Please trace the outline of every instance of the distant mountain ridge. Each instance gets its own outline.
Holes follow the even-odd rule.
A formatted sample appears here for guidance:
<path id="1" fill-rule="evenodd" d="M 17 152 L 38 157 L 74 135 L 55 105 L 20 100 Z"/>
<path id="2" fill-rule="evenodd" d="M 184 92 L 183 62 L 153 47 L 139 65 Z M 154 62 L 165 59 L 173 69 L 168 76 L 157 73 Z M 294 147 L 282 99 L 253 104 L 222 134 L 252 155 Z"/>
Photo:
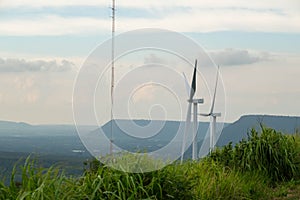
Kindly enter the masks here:
<path id="1" fill-rule="evenodd" d="M 13 135 L 22 136 L 33 136 L 52 135 L 65 135 L 63 136 L 70 135 L 77 135 L 75 125 L 65 124 L 48 124 L 34 125 L 23 122 L 4 121 L 0 121 L 0 137 L 5 135 L 6 136 L 15 136 Z M 85 129 L 90 129 L 92 130 L 98 128 L 95 126 L 84 126 L 82 126 L 87 128 Z"/>
<path id="2" fill-rule="evenodd" d="M 16 128 L 32 127 L 31 126 L 31 125 L 27 123 L 23 122 L 19 122 L 5 121 L 0 121 L 0 129 Z"/>
<path id="3" fill-rule="evenodd" d="M 233 123 L 224 128 L 220 137 L 217 143 L 217 146 L 222 146 L 227 144 L 230 142 L 236 143 L 240 141 L 244 138 L 246 139 L 248 137 L 247 134 L 252 128 L 260 130 L 260 124 L 272 128 L 285 134 L 292 134 L 299 130 L 300 130 L 300 117 L 294 116 L 284 116 L 264 115 L 245 115 Z"/>
<path id="4" fill-rule="evenodd" d="M 85 149 L 77 133 L 75 125 L 33 125 L 26 123 L 20 122 L 0 121 L 0 151 L 21 152 L 27 152 L 38 151 L 67 154 L 72 153 L 72 149 Z M 235 122 L 224 124 L 224 128 L 217 143 L 217 146 L 222 146 L 227 144 L 230 142 L 236 143 L 245 138 L 247 138 L 247 134 L 252 128 L 259 129 L 261 123 L 278 131 L 288 134 L 295 133 L 296 129 L 300 130 L 300 117 L 261 115 L 244 115 Z M 152 121 L 154 126 L 158 126 L 162 123 L 164 124 L 163 128 L 156 134 L 150 137 L 146 137 L 142 131 L 138 132 L 142 138 L 138 138 L 139 134 L 134 134 L 138 137 L 133 137 L 127 134 L 124 130 L 117 126 L 119 125 L 127 127 L 127 133 L 134 132 L 134 130 L 130 128 L 130 124 L 134 123 L 142 127 L 148 126 L 150 122 L 149 120 L 113 120 L 114 137 L 115 143 L 119 146 L 126 149 L 128 148 L 135 149 L 138 147 L 144 149 L 151 146 L 151 150 L 156 150 L 167 144 L 174 137 L 181 122 L 177 121 L 166 121 L 166 122 L 157 120 Z M 197 140 L 200 144 L 209 127 L 209 122 L 199 122 L 199 127 Z M 100 128 L 96 126 L 86 126 L 85 129 L 92 134 L 98 134 L 96 130 Z M 110 131 L 110 122 L 107 122 L 102 128 L 107 135 Z"/>
<path id="5" fill-rule="evenodd" d="M 118 119 L 106 123 L 102 127 L 95 130 L 90 133 L 91 137 L 100 140 L 100 134 L 105 134 L 107 138 L 111 138 L 110 137 L 111 124 L 113 128 L 113 139 L 115 144 L 119 147 L 128 151 L 145 151 L 150 152 L 155 151 L 165 146 L 171 142 L 175 137 L 177 133 L 182 133 L 184 129 L 184 123 L 177 121 L 143 120 L 130 120 Z M 199 122 L 198 137 L 198 141 L 202 140 L 209 126 L 209 122 Z M 176 142 L 180 145 L 182 140 L 174 140 Z M 180 130 L 180 125 L 182 126 Z"/>

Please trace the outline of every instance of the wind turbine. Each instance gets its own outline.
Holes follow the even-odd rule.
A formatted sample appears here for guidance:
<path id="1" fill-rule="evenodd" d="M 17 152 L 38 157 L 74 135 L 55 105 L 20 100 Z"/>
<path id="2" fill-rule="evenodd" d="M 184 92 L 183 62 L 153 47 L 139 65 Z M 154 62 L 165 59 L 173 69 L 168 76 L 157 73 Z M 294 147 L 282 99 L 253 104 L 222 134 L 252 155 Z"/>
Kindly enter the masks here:
<path id="1" fill-rule="evenodd" d="M 216 77 L 216 81 L 214 91 L 211 107 L 210 112 L 206 114 L 207 113 L 200 113 L 199 115 L 207 117 L 211 116 L 209 117 L 211 118 L 210 121 L 210 150 L 211 152 L 214 148 L 215 144 L 216 126 L 216 118 L 221 116 L 221 113 L 216 113 L 214 112 L 214 108 L 216 96 L 217 88 L 219 73 L 219 65 L 218 68 Z"/>
<path id="2" fill-rule="evenodd" d="M 191 118 L 191 114 L 192 104 L 193 106 L 193 131 L 192 154 L 192 159 L 195 160 L 197 159 L 197 139 L 198 119 L 198 109 L 197 111 L 198 105 L 199 103 L 203 103 L 204 102 L 203 99 L 194 99 L 194 96 L 196 91 L 196 87 L 197 83 L 196 84 L 197 66 L 197 60 L 195 60 L 195 64 L 194 68 L 193 77 L 191 85 L 191 87 L 187 86 L 189 89 L 190 87 L 190 91 L 188 95 L 189 96 L 188 103 L 188 107 L 186 119 L 184 136 L 183 139 L 182 144 L 181 159 L 181 163 L 183 162 L 183 158 L 184 156 L 186 139 L 188 132 L 190 128 Z M 186 79 L 185 75 L 184 76 Z"/>

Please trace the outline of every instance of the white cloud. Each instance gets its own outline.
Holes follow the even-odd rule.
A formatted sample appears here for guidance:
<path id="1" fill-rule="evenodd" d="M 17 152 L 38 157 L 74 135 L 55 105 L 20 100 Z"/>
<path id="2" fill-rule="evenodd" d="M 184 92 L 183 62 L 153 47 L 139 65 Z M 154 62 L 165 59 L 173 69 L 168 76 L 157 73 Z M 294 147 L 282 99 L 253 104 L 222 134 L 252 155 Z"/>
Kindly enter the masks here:
<path id="1" fill-rule="evenodd" d="M 72 70 L 64 73 L 30 73 L 26 72 L 22 73 L 0 73 L 0 100 L 1 104 L 0 107 L 1 111 L 0 118 L 2 119 L 16 121 L 25 121 L 31 123 L 72 123 L 72 106 L 71 101 L 72 97 L 73 85 L 76 75 Z"/>
<path id="2" fill-rule="evenodd" d="M 102 31 L 108 28 L 109 24 L 108 20 L 97 19 L 93 18 L 86 18 L 80 17 L 66 18 L 50 15 L 52 16 L 45 16 L 41 18 L 30 19 L 26 19 L 0 20 L 0 29 L 1 35 L 27 36 L 34 35 L 66 35 L 77 34 L 86 33 L 84 34 L 90 33 L 94 33 L 98 31 Z"/>
<path id="3" fill-rule="evenodd" d="M 59 64 L 56 60 L 44 61 L 46 60 L 34 60 L 30 61 L 22 59 L 10 58 L 12 59 L 4 59 L 0 58 L 0 72 L 58 72 L 69 71 L 73 69 L 74 69 L 75 65 L 71 62 L 66 60 L 62 60 Z"/>
<path id="4" fill-rule="evenodd" d="M 272 56 L 267 52 L 256 52 L 243 49 L 223 49 L 225 50 L 218 51 L 214 51 L 209 53 L 212 58 L 217 65 L 226 66 L 243 65 L 255 63 L 270 60 Z"/>
<path id="5" fill-rule="evenodd" d="M 35 81 L 33 77 L 32 76 L 28 76 L 24 78 L 21 78 L 17 76 L 16 78 L 15 76 L 13 83 L 14 81 L 15 87 L 16 89 L 20 89 L 22 90 L 26 89 L 30 89 L 35 85 Z"/>
<path id="6" fill-rule="evenodd" d="M 116 26 L 121 30 L 126 30 L 149 27 L 164 28 L 181 32 L 204 32 L 226 30 L 258 31 L 277 32 L 300 32 L 300 15 L 282 15 L 271 12 L 257 12 L 249 10 L 216 10 L 200 10 L 194 9 L 188 12 L 172 13 L 167 15 L 162 18 L 156 19 L 147 18 L 143 19 L 134 19 L 128 18 L 119 19 Z"/>
<path id="7" fill-rule="evenodd" d="M 157 89 L 154 85 L 150 84 L 146 85 L 145 86 L 140 88 L 133 94 L 132 98 L 134 103 L 140 102 L 141 101 L 145 101 L 150 102 L 154 100 L 155 98 L 155 93 L 157 93 Z"/>
<path id="8" fill-rule="evenodd" d="M 145 1 L 137 0 L 116 0 L 117 7 L 143 8 L 157 8 L 155 9 L 164 8 L 180 7 L 203 8 L 225 8 L 223 7 L 232 8 L 237 8 L 260 9 L 291 9 L 298 10 L 300 9 L 298 0 L 292 0 L 286 1 L 282 0 L 272 1 L 274 0 L 254 1 L 228 0 L 221 0 L 223 1 L 215 0 L 205 0 L 201 1 L 197 0 L 187 0 L 183 1 L 165 0 L 164 1 L 158 0 Z M 19 0 L 3 0 L 0 4 L 1 7 L 17 7 L 21 6 L 36 7 L 48 7 L 55 6 L 53 7 L 72 6 L 81 6 L 85 5 L 90 6 L 106 6 L 111 5 L 111 1 L 103 0 L 59 0 L 61 1 L 45 0 L 42 1 L 38 0 L 25 0 L 27 1 Z"/>
<path id="9" fill-rule="evenodd" d="M 1 104 L 0 107 L 1 111 L 0 118 L 3 119 L 15 121 L 24 121 L 32 123 L 72 123 L 72 108 L 71 101 L 72 97 L 73 85 L 76 75 L 76 70 L 73 70 L 73 60 L 53 59 L 46 59 L 42 58 L 25 60 L 26 59 L 0 59 L 0 100 Z M 9 67 L 13 66 L 13 70 Z"/>
<path id="10" fill-rule="evenodd" d="M 300 68 L 298 67 L 300 62 L 299 57 L 292 55 L 277 54 L 277 59 L 262 63 L 260 62 L 246 65 L 243 67 L 225 67 L 220 69 L 226 90 L 227 102 L 227 120 L 232 121 L 238 119 L 241 115 L 250 113 L 257 114 L 267 114 L 290 115 L 300 115 L 300 110 L 298 105 L 298 101 L 300 97 L 299 80 Z"/>
<path id="11" fill-rule="evenodd" d="M 208 10 L 202 11 L 200 10 L 187 13 L 173 13 L 161 18 L 121 18 L 116 22 L 117 28 L 117 32 L 127 31 L 142 28 L 160 28 L 183 32 L 204 32 L 228 30 L 257 31 L 268 32 L 300 32 L 300 15 L 281 15 L 273 13 L 258 13 L 250 11 L 231 11 L 212 11 Z M 38 19 L 28 19 L 0 20 L 0 35 L 15 35 L 19 36 L 28 35 L 61 35 L 84 34 L 97 34 L 97 33 L 110 30 L 110 19 L 99 19 L 88 17 L 78 17 L 66 18 L 55 16 L 48 16 Z"/>
<path id="12" fill-rule="evenodd" d="M 300 32 L 300 2 L 295 0 L 289 1 L 273 1 L 269 0 L 259 1 L 239 1 L 235 0 L 215 1 L 200 1 L 196 0 L 180 1 L 167 0 L 163 1 L 159 0 L 147 1 L 133 0 L 135 1 L 123 1 L 117 1 L 117 9 L 125 13 L 127 8 L 133 8 L 140 9 L 139 13 L 145 10 L 150 11 L 154 17 L 141 17 L 137 18 L 127 17 L 118 17 L 118 10 L 117 13 L 117 32 L 121 32 L 141 28 L 151 27 L 152 28 L 163 28 L 181 32 L 202 32 L 226 30 L 258 31 L 269 32 Z M 0 35 L 61 35 L 98 33 L 101 31 L 110 31 L 110 16 L 101 19 L 94 17 L 67 17 L 57 16 L 54 14 L 30 19 L 23 19 L 21 15 L 19 19 L 6 19 L 0 20 Z M 13 0 L 11 1 L 2 1 L 1 5 L 2 9 L 10 9 L 9 7 L 16 9 L 20 6 L 25 6 L 34 13 L 34 7 L 69 6 L 99 6 L 99 12 L 103 12 L 104 9 L 108 9 L 110 2 L 92 0 L 86 1 L 82 0 L 72 1 L 43 1 L 33 0 L 23 1 Z M 86 12 L 90 12 L 87 8 Z"/>
<path id="13" fill-rule="evenodd" d="M 36 91 L 32 91 L 28 93 L 25 98 L 25 101 L 29 103 L 36 103 L 39 97 L 38 93 Z"/>
<path id="14" fill-rule="evenodd" d="M 221 67 L 221 73 L 225 86 L 227 98 L 227 120 L 233 121 L 243 114 L 251 113 L 296 115 L 300 115 L 299 104 L 300 93 L 299 86 L 300 62 L 299 55 L 281 54 L 275 54 L 271 52 L 267 55 L 271 55 L 271 59 L 263 53 L 240 49 L 224 50 L 213 51 L 219 56 L 228 59 L 222 62 L 233 65 L 232 60 L 240 56 L 244 59 L 239 59 L 239 64 L 244 64 L 244 67 Z M 0 104 L 1 113 L 0 118 L 8 120 L 21 121 L 25 121 L 33 123 L 72 123 L 72 108 L 71 103 L 73 86 L 76 75 L 73 69 L 62 73 L 34 73 L 22 72 L 0 73 Z M 133 96 L 137 102 L 152 98 L 144 95 L 143 91 L 139 91 L 141 96 Z M 39 59 L 24 60 L 23 64 L 37 60 L 49 62 L 49 60 Z M 259 61 L 253 62 L 252 57 L 257 57 Z M 156 56 L 148 59 L 157 59 Z M 217 101 L 216 106 L 222 103 Z M 151 87 L 145 89 L 152 91 Z M 23 60 L 15 59 L 19 62 Z M 176 113 L 172 116 L 177 116 Z M 75 62 L 71 60 L 68 62 Z"/>
<path id="15" fill-rule="evenodd" d="M 162 64 L 167 64 L 167 61 L 165 60 L 161 57 L 153 53 L 150 54 L 145 56 L 144 60 L 144 64 L 151 64 L 155 63 Z"/>

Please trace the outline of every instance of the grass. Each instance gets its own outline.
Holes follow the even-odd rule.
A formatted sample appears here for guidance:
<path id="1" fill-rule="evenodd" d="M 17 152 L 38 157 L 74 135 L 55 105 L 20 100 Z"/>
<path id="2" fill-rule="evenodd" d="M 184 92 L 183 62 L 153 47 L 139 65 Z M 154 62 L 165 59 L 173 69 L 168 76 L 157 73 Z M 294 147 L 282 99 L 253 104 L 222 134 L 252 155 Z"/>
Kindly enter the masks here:
<path id="1" fill-rule="evenodd" d="M 270 128 L 261 126 L 262 131 L 260 134 L 255 130 L 253 128 L 248 136 L 248 140 L 243 140 L 233 147 L 231 143 L 223 148 L 215 150 L 210 156 L 211 158 L 222 163 L 226 166 L 241 171 L 258 171 L 265 174 L 275 182 L 277 181 L 290 180 L 299 175 L 299 138 L 287 136 Z"/>
<path id="2" fill-rule="evenodd" d="M 213 152 L 207 157 L 199 161 L 187 161 L 182 164 L 174 163 L 156 171 L 140 173 L 128 173 L 102 165 L 95 160 L 85 164 L 87 168 L 82 176 L 78 178 L 67 176 L 56 167 L 52 167 L 45 169 L 37 166 L 33 159 L 27 158 L 25 163 L 19 171 L 16 167 L 12 172 L 10 185 L 5 185 L 0 180 L 0 199 L 115 199 L 300 199 L 299 161 L 300 157 L 300 135 L 287 136 L 273 130 L 263 127 L 261 133 L 252 130 L 247 141 L 244 140 L 234 146 L 230 144 Z M 132 162 L 132 157 L 124 155 L 121 163 Z M 150 166 L 152 162 L 146 159 L 141 161 Z M 20 182 L 16 181 L 17 176 L 21 177 Z M 129 167 L 136 167 L 135 164 Z"/>

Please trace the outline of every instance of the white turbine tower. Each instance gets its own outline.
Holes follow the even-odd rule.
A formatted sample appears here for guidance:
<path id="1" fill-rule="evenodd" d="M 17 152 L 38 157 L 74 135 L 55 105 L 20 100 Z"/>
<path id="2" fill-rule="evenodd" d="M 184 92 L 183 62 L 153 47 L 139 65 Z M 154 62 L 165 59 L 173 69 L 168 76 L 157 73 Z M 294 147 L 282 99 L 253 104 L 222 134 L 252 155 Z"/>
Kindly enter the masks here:
<path id="1" fill-rule="evenodd" d="M 198 112 L 197 108 L 199 103 L 203 103 L 204 102 L 203 99 L 194 99 L 194 96 L 196 91 L 196 87 L 197 83 L 196 84 L 197 68 L 197 60 L 195 60 L 195 64 L 194 68 L 193 77 L 192 81 L 191 86 L 186 86 L 191 89 L 188 95 L 189 96 L 188 103 L 188 107 L 186 119 L 184 136 L 183 139 L 182 143 L 181 160 L 181 164 L 183 161 L 184 153 L 185 151 L 186 139 L 188 132 L 190 128 L 191 119 L 191 115 L 192 103 L 193 105 L 193 132 L 192 139 L 193 137 L 192 148 L 192 159 L 195 160 L 197 159 L 197 137 L 198 121 L 197 117 L 198 113 L 196 112 Z"/>
<path id="2" fill-rule="evenodd" d="M 202 113 L 198 114 L 202 116 L 209 117 L 210 115 L 210 151 L 212 151 L 214 149 L 215 145 L 216 126 L 216 118 L 221 116 L 221 113 L 216 113 L 214 112 L 214 108 L 216 96 L 217 88 L 219 73 L 219 65 L 218 68 L 216 77 L 216 81 L 214 91 L 211 107 L 210 112 L 208 114 Z"/>

